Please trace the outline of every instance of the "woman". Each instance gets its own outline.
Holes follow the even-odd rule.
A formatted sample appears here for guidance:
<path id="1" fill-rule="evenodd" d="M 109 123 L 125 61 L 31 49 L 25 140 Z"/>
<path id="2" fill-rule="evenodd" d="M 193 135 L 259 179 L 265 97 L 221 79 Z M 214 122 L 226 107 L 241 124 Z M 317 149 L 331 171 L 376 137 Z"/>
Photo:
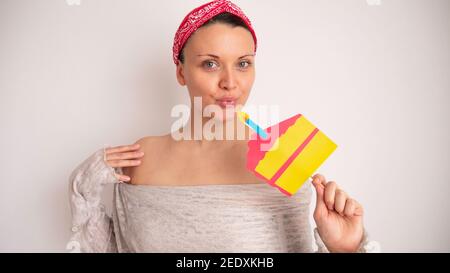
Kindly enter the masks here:
<path id="1" fill-rule="evenodd" d="M 304 185 L 295 196 L 288 198 L 256 177 L 246 169 L 247 140 L 205 140 L 204 131 L 195 130 L 193 120 L 177 132 L 187 134 L 192 140 L 174 140 L 173 133 L 163 136 L 142 138 L 134 144 L 99 150 L 74 170 L 70 177 L 70 193 L 73 217 L 72 242 L 76 242 L 84 252 L 312 252 L 311 229 L 309 222 L 309 206 L 311 199 L 311 185 Z M 203 124 L 214 118 L 226 134 L 227 123 L 236 121 L 233 109 L 246 102 L 255 78 L 255 54 L 257 46 L 256 36 L 251 24 L 240 8 L 228 1 L 218 0 L 206 4 L 193 10 L 182 23 L 174 39 L 173 54 L 178 82 L 183 86 L 187 86 L 191 100 L 191 118 L 212 104 L 223 110 L 209 117 L 203 117 Z M 318 196 L 314 216 L 317 226 L 314 230 L 314 236 L 319 252 L 369 252 L 371 248 L 363 223 L 363 208 L 356 200 L 351 198 L 334 182 L 327 182 L 323 175 L 315 174 L 312 182 Z M 106 183 L 114 183 L 113 215 L 109 218 L 100 202 L 100 193 Z M 200 108 L 193 105 L 196 98 L 201 100 Z M 246 139 L 250 133 L 247 128 Z"/>

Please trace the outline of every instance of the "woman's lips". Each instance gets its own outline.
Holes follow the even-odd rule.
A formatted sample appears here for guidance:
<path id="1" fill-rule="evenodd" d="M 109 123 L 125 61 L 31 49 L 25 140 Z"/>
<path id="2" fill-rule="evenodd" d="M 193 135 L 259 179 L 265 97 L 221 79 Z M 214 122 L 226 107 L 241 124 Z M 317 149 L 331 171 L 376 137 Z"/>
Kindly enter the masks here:
<path id="1" fill-rule="evenodd" d="M 223 108 L 231 107 L 235 107 L 236 105 L 236 99 L 219 99 L 221 100 L 217 100 L 217 104 Z"/>

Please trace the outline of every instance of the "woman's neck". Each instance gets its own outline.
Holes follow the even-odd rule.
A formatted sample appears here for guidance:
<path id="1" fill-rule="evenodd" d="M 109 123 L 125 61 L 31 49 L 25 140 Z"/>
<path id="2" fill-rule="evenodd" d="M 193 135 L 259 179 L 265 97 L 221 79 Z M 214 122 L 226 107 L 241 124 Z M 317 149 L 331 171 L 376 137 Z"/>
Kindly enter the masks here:
<path id="1" fill-rule="evenodd" d="M 246 141 L 250 139 L 252 131 L 240 121 L 238 119 L 236 115 L 234 117 L 227 120 L 222 120 L 211 118 L 203 118 L 200 122 L 189 119 L 185 126 L 179 129 L 178 133 L 182 135 L 184 140 L 190 140 L 203 146 L 208 145 L 214 145 L 221 144 L 225 145 L 234 143 L 237 141 Z"/>

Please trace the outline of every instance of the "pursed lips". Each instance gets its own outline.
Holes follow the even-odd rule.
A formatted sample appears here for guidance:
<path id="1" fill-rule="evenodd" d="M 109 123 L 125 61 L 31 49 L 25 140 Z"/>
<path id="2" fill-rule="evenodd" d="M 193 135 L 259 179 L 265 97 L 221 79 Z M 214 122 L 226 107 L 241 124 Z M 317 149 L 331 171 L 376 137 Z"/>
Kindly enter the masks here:
<path id="1" fill-rule="evenodd" d="M 235 107 L 237 102 L 237 99 L 235 98 L 221 98 L 223 99 L 218 99 L 216 100 L 217 104 L 223 108 L 230 107 Z"/>

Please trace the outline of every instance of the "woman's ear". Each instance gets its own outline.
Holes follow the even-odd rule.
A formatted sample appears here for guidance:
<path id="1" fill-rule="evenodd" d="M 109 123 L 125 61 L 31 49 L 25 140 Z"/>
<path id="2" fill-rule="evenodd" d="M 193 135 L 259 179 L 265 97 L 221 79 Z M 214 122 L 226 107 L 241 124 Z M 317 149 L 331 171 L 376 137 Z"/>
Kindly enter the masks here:
<path id="1" fill-rule="evenodd" d="M 184 64 L 180 62 L 177 65 L 176 72 L 176 76 L 178 81 L 181 86 L 185 86 L 186 84 L 184 73 Z"/>

